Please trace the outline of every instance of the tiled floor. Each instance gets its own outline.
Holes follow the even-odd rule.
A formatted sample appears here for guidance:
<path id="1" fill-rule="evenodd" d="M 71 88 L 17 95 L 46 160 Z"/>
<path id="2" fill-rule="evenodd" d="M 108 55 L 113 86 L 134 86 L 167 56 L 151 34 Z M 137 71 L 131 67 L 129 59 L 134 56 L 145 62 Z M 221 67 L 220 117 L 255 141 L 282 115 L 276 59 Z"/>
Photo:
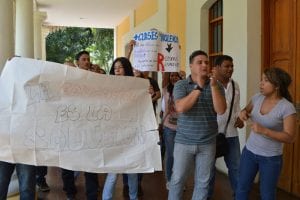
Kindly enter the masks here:
<path id="1" fill-rule="evenodd" d="M 161 172 L 157 172 L 153 174 L 145 174 L 142 184 L 144 193 L 143 197 L 139 198 L 141 200 L 163 200 L 167 199 L 167 191 L 165 187 L 164 174 Z M 66 199 L 64 192 L 62 190 L 62 183 L 60 175 L 60 169 L 51 167 L 53 168 L 49 168 L 47 177 L 47 181 L 51 188 L 51 191 L 46 193 L 38 192 L 38 199 L 51 200 L 62 200 Z M 216 179 L 215 192 L 213 200 L 232 200 L 230 185 L 227 176 L 217 172 Z M 84 177 L 82 173 L 76 182 L 78 193 L 76 196 L 76 199 L 81 200 L 85 200 L 84 187 Z M 192 195 L 193 189 L 193 179 L 194 178 L 190 177 L 186 185 L 186 190 L 184 193 L 184 200 L 190 200 Z M 115 199 L 118 200 L 125 200 L 122 195 L 122 178 L 123 177 L 119 176 L 117 186 L 116 184 Z M 292 196 L 278 189 L 277 200 L 295 200 L 300 199 Z M 250 196 L 250 200 L 259 200 L 258 186 L 254 185 L 253 191 L 252 191 Z M 100 191 L 102 191 L 103 186 L 105 178 L 105 174 L 99 174 Z M 101 194 L 99 194 L 99 199 L 101 199 Z"/>

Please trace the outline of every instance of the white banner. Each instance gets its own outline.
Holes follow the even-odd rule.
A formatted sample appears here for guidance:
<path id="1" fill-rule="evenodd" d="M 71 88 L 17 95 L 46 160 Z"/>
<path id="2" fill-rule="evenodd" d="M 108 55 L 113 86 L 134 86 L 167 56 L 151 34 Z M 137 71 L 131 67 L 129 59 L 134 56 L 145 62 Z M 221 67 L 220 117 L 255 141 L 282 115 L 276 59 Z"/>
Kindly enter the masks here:
<path id="1" fill-rule="evenodd" d="M 133 67 L 141 71 L 153 71 L 172 72 L 176 72 L 180 70 L 180 57 L 179 44 L 178 37 L 175 35 L 167 33 L 162 33 L 156 30 L 151 31 L 143 32 L 134 35 L 134 40 L 136 41 L 136 45 L 134 46 L 133 55 Z"/>
<path id="2" fill-rule="evenodd" d="M 23 58 L 15 58 L 7 62 L 0 77 L 0 160 L 15 163 L 22 163 L 36 165 L 55 166 L 73 170 L 104 173 L 109 172 L 124 173 L 151 172 L 161 169 L 160 147 L 156 144 L 159 140 L 157 129 L 158 126 L 154 114 L 150 95 L 148 93 L 149 81 L 139 78 L 120 76 L 107 76 L 55 63 Z"/>

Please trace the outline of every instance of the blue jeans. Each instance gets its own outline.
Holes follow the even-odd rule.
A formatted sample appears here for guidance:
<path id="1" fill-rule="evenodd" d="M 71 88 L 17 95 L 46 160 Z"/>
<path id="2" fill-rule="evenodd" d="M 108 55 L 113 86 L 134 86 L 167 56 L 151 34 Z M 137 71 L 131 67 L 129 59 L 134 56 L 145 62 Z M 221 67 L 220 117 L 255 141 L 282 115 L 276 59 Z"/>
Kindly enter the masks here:
<path id="1" fill-rule="evenodd" d="M 174 160 L 173 171 L 171 179 L 169 186 L 169 191 L 168 200 L 181 200 L 182 198 L 183 188 L 190 171 L 193 164 L 195 165 L 194 186 L 192 200 L 206 200 L 208 193 L 211 170 L 214 165 L 215 157 L 216 146 L 215 141 L 211 144 L 199 145 L 188 145 L 177 143 L 175 143 L 174 152 Z"/>
<path id="2" fill-rule="evenodd" d="M 123 184 L 124 186 L 128 186 L 128 175 L 127 174 L 123 174 Z M 141 184 L 143 177 L 144 174 L 142 173 L 138 173 L 138 184 Z"/>
<path id="3" fill-rule="evenodd" d="M 15 168 L 17 173 L 19 183 L 20 199 L 21 200 L 33 200 L 35 199 L 36 171 L 36 167 L 31 165 L 19 164 L 14 164 L 1 161 L 0 162 L 0 200 L 6 200 L 7 196 L 8 188 L 12 174 Z"/>
<path id="4" fill-rule="evenodd" d="M 250 191 L 257 172 L 259 172 L 260 186 L 260 192 L 262 200 L 276 200 L 276 188 L 282 166 L 282 155 L 269 157 L 261 156 L 255 154 L 251 152 L 245 147 L 243 150 L 241 157 L 241 161 L 239 171 L 239 178 L 236 193 L 236 200 L 248 200 L 249 193 Z"/>
<path id="5" fill-rule="evenodd" d="M 228 154 L 224 156 L 224 160 L 228 169 L 228 174 L 231 186 L 232 189 L 234 194 L 232 195 L 235 195 L 235 191 L 237 186 L 237 182 L 239 174 L 238 174 L 240 162 L 240 155 L 241 157 L 240 149 L 240 145 L 238 136 L 234 137 L 232 137 L 226 138 L 228 143 L 229 149 Z M 209 193 L 208 197 L 212 197 L 214 189 L 215 177 L 215 166 L 212 170 L 212 175 L 209 187 Z"/>
<path id="6" fill-rule="evenodd" d="M 173 155 L 174 151 L 174 146 L 175 142 L 174 142 L 176 134 L 176 130 L 173 130 L 167 127 L 164 127 L 163 130 L 163 136 L 165 144 L 166 152 L 166 159 L 165 170 L 167 182 L 169 182 L 171 179 L 173 164 L 174 159 Z"/>
<path id="7" fill-rule="evenodd" d="M 117 178 L 118 174 L 110 173 L 108 173 L 106 178 L 103 190 L 102 196 L 102 200 L 111 200 L 113 199 L 113 195 L 116 182 L 117 182 Z M 138 174 L 127 174 L 128 176 L 129 194 L 130 200 L 137 200 L 138 198 Z"/>

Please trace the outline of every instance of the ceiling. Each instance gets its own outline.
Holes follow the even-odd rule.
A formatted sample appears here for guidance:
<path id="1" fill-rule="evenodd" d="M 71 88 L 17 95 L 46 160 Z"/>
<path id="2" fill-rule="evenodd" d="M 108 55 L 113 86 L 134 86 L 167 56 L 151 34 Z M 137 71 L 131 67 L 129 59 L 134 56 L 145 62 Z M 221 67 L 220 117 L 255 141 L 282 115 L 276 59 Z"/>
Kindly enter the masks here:
<path id="1" fill-rule="evenodd" d="M 131 12 L 141 4 L 144 0 L 35 0 L 37 7 L 38 11 L 43 11 L 47 13 L 47 18 L 44 23 L 45 25 L 54 26 L 63 26 L 84 27 L 107 28 L 113 28 L 121 22 L 125 17 L 129 16 Z"/>

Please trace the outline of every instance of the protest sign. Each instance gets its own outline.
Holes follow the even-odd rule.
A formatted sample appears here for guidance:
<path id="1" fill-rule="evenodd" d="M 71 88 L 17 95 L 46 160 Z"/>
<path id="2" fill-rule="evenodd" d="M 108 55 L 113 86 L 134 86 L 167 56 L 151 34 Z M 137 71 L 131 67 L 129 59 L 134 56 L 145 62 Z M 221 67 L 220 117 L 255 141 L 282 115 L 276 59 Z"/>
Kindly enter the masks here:
<path id="1" fill-rule="evenodd" d="M 46 166 L 55 166 L 72 170 L 104 173 L 108 172 L 123 173 L 129 173 L 152 172 L 161 169 L 160 147 L 156 144 L 159 140 L 157 129 L 157 124 L 154 114 L 150 95 L 148 93 L 149 81 L 140 78 L 120 76 L 107 76 L 55 63 L 24 58 L 15 58 L 7 62 L 0 79 L 0 160 L 15 163 L 21 163 Z"/>
<path id="2" fill-rule="evenodd" d="M 152 30 L 145 32 L 137 33 L 133 36 L 136 43 L 133 50 L 133 67 L 138 70 L 143 71 L 153 71 L 172 72 L 176 72 L 180 70 L 180 58 L 179 43 L 177 35 L 167 33 L 163 33 L 156 30 Z"/>

